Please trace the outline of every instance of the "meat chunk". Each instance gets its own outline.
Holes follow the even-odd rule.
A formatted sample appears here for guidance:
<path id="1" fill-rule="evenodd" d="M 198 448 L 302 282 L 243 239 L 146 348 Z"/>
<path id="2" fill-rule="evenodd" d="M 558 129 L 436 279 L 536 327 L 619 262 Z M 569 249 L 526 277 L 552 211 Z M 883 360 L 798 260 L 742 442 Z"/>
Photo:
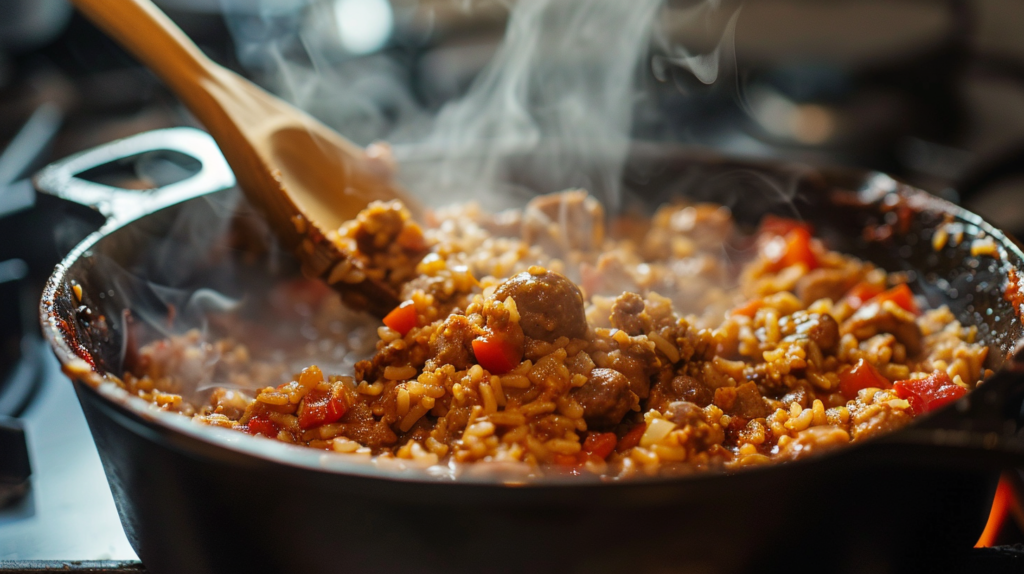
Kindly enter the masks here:
<path id="1" fill-rule="evenodd" d="M 664 414 L 666 418 L 685 431 L 685 442 L 690 449 L 703 450 L 713 445 L 721 443 L 725 437 L 722 429 L 713 427 L 707 423 L 702 409 L 693 403 L 685 401 L 677 401 L 669 404 Z"/>
<path id="2" fill-rule="evenodd" d="M 694 403 L 687 401 L 674 401 L 667 406 L 664 413 L 666 419 L 681 427 L 691 426 L 699 422 L 705 422 L 703 409 Z"/>
<path id="3" fill-rule="evenodd" d="M 866 340 L 879 333 L 891 333 L 897 341 L 904 345 L 910 358 L 919 355 L 923 348 L 923 336 L 912 314 L 898 310 L 894 312 L 884 307 L 879 303 L 875 302 L 864 305 L 852 316 L 844 322 L 840 331 L 843 334 L 851 333 L 861 340 Z"/>
<path id="4" fill-rule="evenodd" d="M 782 403 L 782 408 L 788 409 L 792 403 L 796 403 L 802 407 L 807 408 L 811 407 L 815 396 L 814 389 L 809 384 L 804 382 L 794 387 L 779 399 L 779 402 Z"/>
<path id="5" fill-rule="evenodd" d="M 657 382 L 651 390 L 648 406 L 665 413 L 670 403 L 677 401 L 684 401 L 692 403 L 702 408 L 712 403 L 714 392 L 704 383 L 696 378 L 684 375 L 679 375 L 669 380 Z"/>
<path id="6" fill-rule="evenodd" d="M 857 269 L 852 270 L 848 269 L 820 268 L 809 272 L 798 281 L 795 288 L 796 295 L 807 305 L 821 299 L 827 298 L 836 302 L 859 281 L 860 275 Z"/>
<path id="7" fill-rule="evenodd" d="M 871 437 L 878 436 L 888 433 L 904 426 L 912 420 L 912 415 L 905 410 L 892 408 L 887 405 L 878 403 L 876 398 L 876 404 L 861 406 L 851 409 L 851 434 L 855 440 L 863 440 Z"/>
<path id="8" fill-rule="evenodd" d="M 644 325 L 644 319 L 642 315 L 644 311 L 645 304 L 641 296 L 635 293 L 627 292 L 619 296 L 613 303 L 611 311 L 611 323 L 613 327 L 620 329 L 632 336 L 643 334 L 645 332 Z"/>
<path id="9" fill-rule="evenodd" d="M 587 331 L 583 297 L 578 287 L 562 275 L 539 267 L 531 267 L 529 271 L 518 274 L 499 285 L 494 294 L 495 299 L 504 301 L 509 296 L 515 301 L 520 318 L 519 324 L 527 337 L 552 342 L 562 336 L 573 338 L 582 338 Z"/>
<path id="10" fill-rule="evenodd" d="M 386 252 L 395 245 L 406 251 L 421 253 L 427 248 L 420 227 L 410 220 L 409 212 L 399 201 L 375 202 L 359 213 L 353 235 L 359 251 L 367 255 Z"/>
<path id="11" fill-rule="evenodd" d="M 782 318 L 779 323 L 780 331 L 787 340 L 808 339 L 814 341 L 823 352 L 828 353 L 834 352 L 838 345 L 840 337 L 839 325 L 831 315 L 825 314 L 797 312 L 790 316 Z M 758 335 L 764 336 L 764 329 L 758 329 Z"/>
<path id="12" fill-rule="evenodd" d="M 742 417 L 747 419 L 762 418 L 766 417 L 770 414 L 771 410 L 764 400 L 755 383 L 748 382 L 736 387 L 721 387 L 715 390 L 714 403 L 729 414 Z"/>
<path id="13" fill-rule="evenodd" d="M 583 407 L 585 420 L 589 427 L 596 428 L 609 427 L 618 424 L 630 409 L 632 402 L 628 379 L 622 374 L 615 370 L 603 368 L 595 368 L 591 372 L 588 382 L 569 393 Z"/>
<path id="14" fill-rule="evenodd" d="M 451 315 L 445 321 L 441 328 L 431 336 L 429 343 L 432 356 L 427 365 L 427 369 L 435 369 L 446 364 L 451 364 L 458 370 L 467 369 L 471 364 L 471 349 L 472 341 L 476 336 L 473 326 L 465 315 Z"/>
<path id="15" fill-rule="evenodd" d="M 834 426 L 827 425 L 808 428 L 800 432 L 780 449 L 779 458 L 784 459 L 794 460 L 840 447 L 850 442 L 850 435 L 844 430 Z"/>
<path id="16" fill-rule="evenodd" d="M 537 197 L 529 202 L 524 211 L 522 225 L 522 238 L 526 243 L 539 245 L 546 251 L 556 254 L 571 250 L 589 251 L 599 248 L 604 241 L 604 211 L 600 203 L 583 190 L 573 190 Z"/>
<path id="17" fill-rule="evenodd" d="M 817 344 L 817 345 L 824 353 L 831 353 L 836 350 L 840 339 L 839 332 L 839 325 L 831 315 L 827 314 L 816 315 L 816 320 L 808 327 L 806 333 L 809 339 Z"/>
<path id="18" fill-rule="evenodd" d="M 359 442 L 374 449 L 392 445 L 398 440 L 396 435 L 385 420 L 378 420 L 374 417 L 371 406 L 363 402 L 355 402 L 339 422 L 343 425 L 343 436 Z"/>
<path id="19" fill-rule="evenodd" d="M 629 381 L 631 391 L 641 398 L 647 398 L 649 394 L 651 385 L 651 378 L 657 369 L 651 364 L 655 357 L 654 352 L 644 345 L 632 345 L 626 349 L 613 351 L 606 356 L 606 366 L 624 374 Z"/>

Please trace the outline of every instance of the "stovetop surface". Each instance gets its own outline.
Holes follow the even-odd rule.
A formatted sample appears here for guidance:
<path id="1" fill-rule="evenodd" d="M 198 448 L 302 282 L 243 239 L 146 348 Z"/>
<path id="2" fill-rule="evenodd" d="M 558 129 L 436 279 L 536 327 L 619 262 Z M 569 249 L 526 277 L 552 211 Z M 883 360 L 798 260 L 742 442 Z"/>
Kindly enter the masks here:
<path id="1" fill-rule="evenodd" d="M 25 560 L 138 560 L 125 536 L 91 435 L 71 383 L 62 373 L 50 349 L 39 340 L 34 349 L 44 371 L 37 394 L 21 418 L 26 429 L 33 473 L 30 490 L 27 495 L 11 507 L 0 509 L 0 561 Z M 6 567 L 0 563 L 0 572 Z"/>

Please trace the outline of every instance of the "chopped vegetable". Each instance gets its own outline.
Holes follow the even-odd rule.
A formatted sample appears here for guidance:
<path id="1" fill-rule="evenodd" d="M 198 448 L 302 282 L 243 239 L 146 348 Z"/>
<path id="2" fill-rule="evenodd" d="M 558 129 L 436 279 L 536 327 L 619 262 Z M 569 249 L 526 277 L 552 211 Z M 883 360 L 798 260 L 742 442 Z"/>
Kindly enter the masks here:
<path id="1" fill-rule="evenodd" d="M 492 374 L 503 374 L 509 372 L 521 362 L 523 351 L 508 339 L 499 335 L 490 333 L 485 336 L 472 341 L 472 348 L 478 363 Z"/>
<path id="2" fill-rule="evenodd" d="M 675 429 L 677 425 L 665 419 L 655 418 L 648 426 L 640 440 L 640 445 L 646 447 L 651 446 L 667 436 L 671 431 Z"/>
<path id="3" fill-rule="evenodd" d="M 599 433 L 593 432 L 589 433 L 583 444 L 583 452 L 604 459 L 614 451 L 618 442 L 617 436 L 613 433 Z"/>
<path id="4" fill-rule="evenodd" d="M 389 313 L 384 317 L 383 321 L 386 326 L 404 336 L 413 328 L 417 325 L 417 319 L 416 310 L 412 300 L 404 302 Z"/>
<path id="5" fill-rule="evenodd" d="M 314 390 L 308 393 L 301 402 L 298 414 L 299 427 L 304 430 L 321 425 L 335 422 L 341 418 L 347 410 L 347 406 L 338 386 L 334 392 L 318 390 Z"/>
<path id="6" fill-rule="evenodd" d="M 618 442 L 616 449 L 617 452 L 622 452 L 633 448 L 639 444 L 641 438 L 644 434 L 647 426 L 645 423 L 639 423 L 624 435 Z"/>
<path id="7" fill-rule="evenodd" d="M 840 384 L 839 389 L 841 394 L 849 400 L 855 399 L 861 389 L 871 388 L 888 389 L 893 385 L 876 370 L 874 366 L 860 358 L 854 366 L 839 373 Z"/>
<path id="8" fill-rule="evenodd" d="M 772 262 L 771 269 L 777 271 L 800 263 L 808 270 L 816 269 L 819 265 L 817 258 L 811 247 L 811 236 L 808 230 L 802 227 L 798 227 L 793 229 L 786 234 L 783 247 L 776 253 L 771 254 Z"/>
<path id="9" fill-rule="evenodd" d="M 272 438 L 277 436 L 279 432 L 279 426 L 264 415 L 256 415 L 251 417 L 245 427 L 247 433 L 254 435 L 261 434 Z"/>
<path id="10" fill-rule="evenodd" d="M 919 316 L 920 311 L 917 305 L 912 292 L 906 284 L 901 284 L 876 296 L 874 300 L 880 303 L 887 300 L 891 301 L 909 312 Z"/>
<path id="11" fill-rule="evenodd" d="M 848 304 L 855 310 L 861 307 L 866 302 L 880 294 L 884 291 L 883 287 L 875 283 L 861 282 L 854 286 L 846 295 L 845 299 Z"/>
<path id="12" fill-rule="evenodd" d="M 966 394 L 967 390 L 953 382 L 945 371 L 940 370 L 922 379 L 917 379 L 897 381 L 893 386 L 897 396 L 909 402 L 914 412 L 919 415 L 935 410 L 955 401 Z"/>

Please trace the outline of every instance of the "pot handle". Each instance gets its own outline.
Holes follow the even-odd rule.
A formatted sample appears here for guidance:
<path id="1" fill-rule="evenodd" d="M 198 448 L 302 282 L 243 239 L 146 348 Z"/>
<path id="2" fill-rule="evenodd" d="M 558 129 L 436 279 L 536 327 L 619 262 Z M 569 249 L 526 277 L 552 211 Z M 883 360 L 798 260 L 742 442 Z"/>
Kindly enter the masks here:
<path id="1" fill-rule="evenodd" d="M 95 209 L 107 219 L 103 229 L 115 227 L 144 215 L 191 198 L 232 187 L 236 182 L 234 175 L 212 137 L 204 131 L 188 127 L 176 127 L 141 133 L 84 151 L 48 165 L 35 176 L 34 183 L 38 191 Z M 162 186 L 142 190 L 128 189 L 94 182 L 78 177 L 85 172 L 148 153 L 161 151 L 176 152 L 198 161 L 200 166 L 198 171 L 179 181 Z"/>

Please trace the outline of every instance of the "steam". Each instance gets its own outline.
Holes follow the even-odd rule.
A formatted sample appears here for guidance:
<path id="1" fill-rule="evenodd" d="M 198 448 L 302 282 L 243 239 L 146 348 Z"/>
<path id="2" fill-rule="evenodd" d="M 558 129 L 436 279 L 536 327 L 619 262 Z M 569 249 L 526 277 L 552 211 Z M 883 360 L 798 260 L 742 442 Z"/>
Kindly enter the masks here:
<path id="1" fill-rule="evenodd" d="M 122 261 L 100 249 L 92 256 L 95 276 L 102 277 L 106 291 L 88 293 L 89 314 L 94 318 L 102 317 L 121 333 L 121 348 L 104 350 L 106 365 L 115 373 L 138 366 L 139 351 L 149 343 L 161 341 L 151 353 L 174 367 L 176 389 L 192 404 L 204 404 L 210 389 L 220 387 L 252 391 L 258 382 L 277 385 L 314 361 L 328 372 L 351 373 L 355 363 L 372 353 L 377 319 L 343 307 L 337 294 L 322 286 L 320 302 L 315 308 L 302 296 L 309 280 L 293 279 L 299 275 L 294 260 L 277 249 L 273 236 L 263 219 L 240 205 L 237 190 L 203 197 L 180 205 L 169 227 L 156 236 L 149 226 L 137 224 L 121 229 L 112 241 L 135 246 L 148 257 Z M 227 338 L 243 342 L 268 371 L 280 372 L 281 380 L 245 381 L 231 376 L 230 360 L 215 342 Z"/>
<path id="2" fill-rule="evenodd" d="M 696 21 L 705 22 L 714 32 L 718 32 L 719 21 L 723 16 L 727 17 L 718 37 L 717 46 L 713 49 L 701 52 L 688 48 L 682 44 L 673 41 L 666 28 L 673 28 L 672 24 L 656 29 L 655 39 L 661 51 L 652 60 L 653 71 L 658 78 L 664 81 L 667 77 L 667 70 L 671 65 L 687 70 L 702 83 L 709 85 L 717 81 L 722 67 L 722 59 L 735 58 L 735 30 L 741 8 L 724 9 L 721 0 L 708 0 L 691 7 L 674 11 L 671 19 L 680 25 L 685 25 Z"/>
<path id="3" fill-rule="evenodd" d="M 345 27 L 338 19 L 351 17 L 355 3 L 342 0 L 299 2 L 288 0 L 221 0 L 227 26 L 235 41 L 238 60 L 261 85 L 328 124 L 358 144 L 365 145 L 375 140 L 388 138 L 401 129 L 419 131 L 415 126 L 429 124 L 429 116 L 410 91 L 408 74 L 400 61 L 381 53 L 355 58 L 346 47 L 347 42 L 365 46 L 366 37 L 344 39 L 339 35 Z M 377 10 L 371 10 L 376 21 L 384 19 Z M 373 5 L 383 4 L 374 0 Z"/>
<path id="4" fill-rule="evenodd" d="M 731 55 L 739 9 L 724 10 L 722 0 L 707 0 L 673 13 L 675 23 L 706 22 L 713 42 L 703 49 L 686 48 L 675 41 L 659 17 L 667 11 L 661 0 L 519 0 L 512 5 L 505 36 L 489 64 L 476 77 L 465 96 L 445 104 L 435 114 L 409 86 L 408 72 L 394 54 L 379 53 L 357 58 L 351 55 L 371 44 L 369 34 L 358 44 L 343 42 L 335 20 L 355 9 L 356 0 L 313 0 L 302 12 L 281 8 L 293 3 L 280 0 L 221 0 L 242 62 L 266 87 L 324 121 L 360 145 L 384 138 L 396 145 L 397 160 L 402 163 L 404 149 L 421 169 L 407 178 L 407 184 L 431 205 L 474 199 L 492 210 L 523 204 L 515 180 L 540 193 L 578 187 L 590 190 L 613 216 L 623 208 L 622 174 L 633 137 L 633 121 L 642 76 L 650 71 L 663 82 L 670 67 L 685 69 L 705 85 L 716 82 Z M 237 196 L 221 195 L 186 205 L 165 238 L 150 241 L 153 257 L 140 268 L 125 269 L 111 259 L 100 258 L 96 265 L 115 287 L 108 293 L 130 303 L 109 308 L 132 307 L 134 320 L 146 333 L 137 345 L 198 329 L 206 343 L 220 336 L 214 317 L 225 315 L 267 319 L 267 301 L 251 301 L 246 294 L 272 291 L 274 285 L 248 283 L 254 277 L 273 282 L 284 259 L 270 253 L 271 274 L 247 273 L 230 253 L 216 254 L 229 248 Z M 299 320 L 265 319 L 262 324 L 290 331 L 273 335 L 305 346 L 300 356 L 280 357 L 290 364 L 289 374 L 315 361 L 328 373 L 352 373 L 354 362 L 373 352 L 377 320 L 351 311 L 337 311 L 330 324 L 308 308 Z M 735 172 L 724 181 L 681 182 L 691 187 L 711 190 L 715 196 L 700 198 L 738 209 L 751 209 L 750 195 L 778 198 L 776 204 L 791 204 L 795 182 L 778 183 L 753 173 Z M 211 350 L 184 394 L 188 399 L 212 387 L 238 388 L 232 381 L 217 378 L 218 355 Z M 696 259 L 679 259 L 679 277 L 695 275 Z M 256 217 L 255 235 L 266 239 L 270 233 Z M 128 317 L 123 317 L 123 333 L 135 332 Z M 728 288 L 726 276 L 715 277 L 716 287 Z M 295 269 L 281 268 L 283 277 L 298 275 Z M 474 0 L 461 0 L 465 10 L 473 9 Z M 121 359 L 132 352 L 126 340 Z M 724 245 L 720 260 L 732 258 Z M 402 16 L 394 15 L 394 26 L 402 26 Z M 651 61 L 652 47 L 660 51 Z"/>
<path id="5" fill-rule="evenodd" d="M 617 211 L 622 166 L 628 149 L 638 64 L 650 45 L 651 27 L 661 0 L 605 0 L 573 1 L 521 0 L 513 9 L 503 43 L 489 65 L 480 74 L 465 97 L 445 107 L 438 116 L 426 146 L 442 150 L 451 160 L 441 162 L 426 187 L 432 191 L 473 187 L 495 190 L 508 157 L 525 155 L 546 144 L 551 146 L 532 158 L 523 168 L 545 176 L 559 187 L 583 187 L 598 195 L 612 212 Z"/>
<path id="6" fill-rule="evenodd" d="M 622 208 L 621 174 L 633 134 L 634 109 L 644 95 L 639 87 L 645 74 L 665 82 L 669 69 L 684 69 L 706 84 L 717 81 L 725 60 L 731 58 L 738 0 L 700 0 L 687 7 L 665 6 L 663 0 L 520 0 L 508 3 L 510 13 L 504 36 L 489 64 L 475 76 L 466 94 L 436 109 L 426 85 L 436 76 L 410 71 L 403 45 L 429 35 L 421 21 L 434 22 L 424 11 L 471 12 L 489 10 L 494 2 L 454 0 L 450 6 L 396 3 L 390 19 L 382 19 L 378 9 L 367 10 L 365 27 L 386 21 L 396 31 L 393 49 L 365 55 L 353 51 L 350 31 L 359 28 L 348 15 L 356 3 L 345 0 L 316 0 L 303 7 L 278 0 L 220 0 L 242 64 L 265 86 L 361 145 L 384 139 L 394 144 L 405 184 L 431 206 L 475 200 L 491 211 L 521 205 L 528 194 L 580 187 L 590 190 L 613 215 Z M 474 71 L 462 60 L 443 69 L 452 77 Z M 694 37 L 696 46 L 683 47 L 679 36 Z M 645 122 L 653 113 L 645 108 Z"/>

